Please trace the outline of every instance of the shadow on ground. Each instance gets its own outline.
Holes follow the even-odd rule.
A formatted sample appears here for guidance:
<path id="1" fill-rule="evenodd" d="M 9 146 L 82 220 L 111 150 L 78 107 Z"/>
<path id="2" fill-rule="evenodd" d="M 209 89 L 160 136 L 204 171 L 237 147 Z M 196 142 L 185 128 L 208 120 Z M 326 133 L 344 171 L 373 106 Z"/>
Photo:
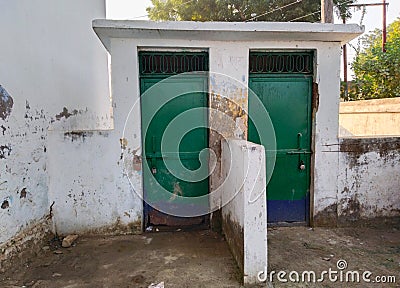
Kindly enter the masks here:
<path id="1" fill-rule="evenodd" d="M 40 288 L 65 287 L 69 288 L 92 287 L 125 287 L 146 288 L 152 283 L 164 282 L 166 288 L 227 287 L 241 287 L 238 269 L 222 236 L 207 230 L 201 231 L 158 232 L 126 236 L 88 236 L 78 238 L 75 246 L 68 248 L 60 248 L 52 243 L 44 248 L 40 254 L 26 260 L 24 265 L 16 264 L 4 274 L 0 274 L 0 287 L 29 287 Z M 269 271 L 296 271 L 300 276 L 303 271 L 314 271 L 318 279 L 323 271 L 333 270 L 340 271 L 337 267 L 338 260 L 345 260 L 348 266 L 341 271 L 360 271 L 371 271 L 370 281 L 375 281 L 375 276 L 395 276 L 396 283 L 349 283 L 329 280 L 326 274 L 323 282 L 290 282 L 287 275 L 288 283 L 280 283 L 275 276 L 269 287 L 400 287 L 400 227 L 396 224 L 388 226 L 340 228 L 331 229 L 300 227 L 268 228 Z"/>
<path id="2" fill-rule="evenodd" d="M 18 287 L 51 288 L 66 287 L 70 288 L 91 287 L 125 287 L 146 288 L 152 283 L 159 283 L 164 280 L 165 287 L 240 287 L 238 270 L 225 241 L 221 235 L 208 231 L 194 231 L 190 232 L 157 232 L 140 235 L 118 236 L 95 236 L 78 238 L 76 246 L 69 248 L 58 248 L 46 247 L 41 254 L 31 259 L 22 267 L 14 267 L 0 277 L 0 287 Z"/>
<path id="3" fill-rule="evenodd" d="M 329 229 L 300 227 L 268 228 L 269 244 L 269 271 L 284 271 L 288 273 L 292 271 L 300 272 L 300 280 L 302 271 L 315 271 L 318 279 L 323 271 L 338 271 L 338 279 L 331 282 L 326 274 L 323 282 L 309 282 L 295 283 L 290 281 L 286 274 L 287 283 L 279 282 L 275 274 L 273 283 L 274 287 L 400 287 L 400 229 L 398 225 L 392 226 L 383 225 L 379 227 L 358 227 Z M 359 271 L 360 283 L 346 281 L 346 275 L 347 271 Z M 386 281 L 390 279 L 386 276 L 395 276 L 395 283 L 377 283 L 376 276 L 385 276 Z M 370 283 L 362 282 L 362 274 L 365 270 L 371 272 Z M 347 268 L 340 269 L 336 266 L 345 264 L 343 259 L 347 264 Z M 340 281 L 340 271 L 343 271 L 343 282 Z M 348 280 L 352 279 L 348 273 Z M 296 279 L 295 272 L 292 277 Z"/>

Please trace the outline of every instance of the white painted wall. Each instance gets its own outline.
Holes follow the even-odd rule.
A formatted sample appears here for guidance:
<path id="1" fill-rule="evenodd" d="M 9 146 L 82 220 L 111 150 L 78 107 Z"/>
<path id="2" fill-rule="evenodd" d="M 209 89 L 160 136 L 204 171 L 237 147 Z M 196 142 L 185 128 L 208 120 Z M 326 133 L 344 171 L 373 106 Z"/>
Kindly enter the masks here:
<path id="1" fill-rule="evenodd" d="M 234 140 L 230 139 L 222 142 L 222 174 L 225 181 L 222 190 L 223 203 L 229 203 L 222 208 L 223 228 L 229 245 L 234 255 L 242 255 L 243 259 L 243 263 L 238 263 L 242 269 L 244 284 L 255 284 L 259 282 L 257 277 L 260 272 L 267 271 L 267 220 L 266 197 L 265 189 L 266 185 L 265 166 L 265 154 L 264 147 L 244 140 Z M 241 261 L 239 256 L 235 260 Z"/>
<path id="2" fill-rule="evenodd" d="M 338 126 L 340 70 L 340 42 L 327 42 L 340 39 L 346 40 L 358 34 L 354 26 L 334 26 L 330 31 L 326 25 L 292 25 L 288 23 L 270 23 L 266 26 L 254 27 L 245 23 L 222 23 L 211 25 L 207 23 L 161 23 L 157 24 L 138 21 L 114 21 L 100 20 L 94 22 L 94 29 L 112 56 L 112 83 L 114 107 L 124 107 L 119 115 L 125 115 L 133 100 L 139 93 L 137 69 L 138 57 L 136 52 L 138 48 L 149 48 L 154 47 L 175 49 L 196 48 L 208 50 L 210 59 L 210 72 L 223 73 L 224 77 L 216 77 L 212 74 L 210 81 L 210 92 L 222 95 L 236 101 L 243 109 L 247 109 L 248 57 L 250 50 L 299 49 L 316 51 L 316 70 L 314 82 L 318 84 L 319 90 L 319 106 L 314 118 L 313 131 L 315 145 L 314 150 L 314 176 L 312 185 L 313 205 L 314 215 L 337 202 L 339 160 L 338 155 Z M 246 123 L 236 123 L 234 128 L 221 135 L 225 137 L 246 138 Z M 246 87 L 241 91 L 231 90 L 230 84 L 223 81 L 225 77 L 231 77 Z M 218 187 L 221 179 L 219 165 L 213 173 L 211 183 L 212 192 Z M 211 200 L 211 207 L 221 207 L 220 197 L 212 195 Z M 140 125 L 132 122 L 134 134 L 140 136 Z M 136 177 L 139 191 L 141 186 L 140 172 Z M 237 34 L 221 32 L 230 30 Z M 335 29 L 342 31 L 335 35 Z M 132 145 L 130 149 L 138 149 Z M 254 33 L 253 28 L 260 32 Z M 187 31 L 196 31 L 191 33 Z"/>
<path id="3" fill-rule="evenodd" d="M 318 102 L 317 111 L 313 123 L 314 150 L 313 159 L 314 157 L 313 169 L 314 175 L 311 190 L 311 197 L 314 207 L 312 211 L 314 217 L 318 217 L 318 213 L 337 203 L 337 185 L 339 169 L 338 154 L 338 127 L 340 74 L 340 58 L 341 50 L 340 46 L 325 43 L 325 48 L 317 50 L 317 57 L 316 61 L 317 73 L 315 81 L 318 85 Z"/>
<path id="4" fill-rule="evenodd" d="M 280 24 L 271 24 L 261 29 L 262 38 L 241 28 L 239 34 L 223 30 L 216 32 L 200 31 L 201 37 L 187 31 L 176 31 L 171 34 L 151 33 L 142 38 L 136 38 L 135 34 L 121 35 L 119 29 L 104 28 L 105 33 L 115 33 L 114 37 L 101 37 L 112 55 L 112 113 L 109 99 L 106 53 L 90 27 L 90 22 L 93 18 L 104 17 L 104 2 L 99 0 L 82 1 L 1 1 L 2 6 L 7 8 L 1 20 L 0 31 L 6 40 L 0 47 L 0 83 L 15 100 L 12 113 L 0 123 L 5 129 L 0 145 L 11 147 L 10 155 L 1 160 L 5 165 L 1 166 L 1 201 L 8 200 L 11 206 L 0 210 L 2 217 L 0 244 L 25 227 L 35 222 L 49 212 L 49 207 L 53 202 L 54 228 L 58 233 L 80 232 L 130 224 L 132 229 L 140 228 L 142 209 L 142 197 L 140 106 L 135 104 L 139 98 L 138 63 L 137 55 L 138 47 L 189 48 L 207 49 L 210 53 L 210 68 L 212 72 L 223 73 L 247 87 L 247 62 L 250 49 L 300 49 L 315 50 L 317 57 L 317 70 L 316 81 L 320 88 L 320 106 L 315 118 L 316 145 L 315 151 L 316 175 L 314 183 L 315 212 L 332 202 L 332 193 L 337 190 L 337 161 L 333 153 L 325 152 L 337 142 L 337 116 L 339 88 L 338 84 L 339 42 L 325 42 L 329 39 L 347 39 L 360 32 L 354 27 L 348 30 L 343 26 L 323 26 Z M 225 82 L 214 78 L 214 91 L 232 98 L 246 109 L 247 89 L 229 91 Z M 245 139 L 245 123 L 238 121 L 230 136 Z M 23 187 L 27 193 L 26 197 L 19 198 Z M 191 23 L 190 31 L 198 29 L 197 24 Z M 297 31 L 288 33 L 288 27 Z M 192 35 L 193 39 L 187 39 L 186 35 Z"/>
<path id="5" fill-rule="evenodd" d="M 339 160 L 340 166 L 338 193 L 338 218 L 339 222 L 347 222 L 370 219 L 376 217 L 391 217 L 400 216 L 400 138 L 354 138 L 354 139 L 341 139 L 341 151 Z"/>
<path id="6" fill-rule="evenodd" d="M 142 193 L 141 168 L 137 170 L 137 166 L 141 167 L 141 162 L 134 164 L 135 155 L 140 155 L 140 115 L 138 110 L 140 106 L 131 111 L 135 101 L 139 99 L 138 84 L 136 65 L 133 57 L 126 58 L 127 55 L 133 54 L 136 48 L 128 42 L 116 39 L 115 50 L 117 52 L 111 64 L 112 75 L 111 80 L 116 84 L 112 86 L 113 130 L 86 130 L 86 136 L 71 136 L 61 131 L 52 132 L 49 146 L 59 152 L 53 154 L 49 161 L 50 171 L 50 185 L 49 200 L 56 203 L 54 207 L 54 218 L 55 228 L 60 234 L 90 232 L 100 232 L 120 233 L 141 231 L 142 211 Z M 61 168 L 68 171 L 67 175 Z M 126 145 L 122 149 L 122 142 Z"/>
<path id="7" fill-rule="evenodd" d="M 107 129 L 112 127 L 108 85 L 107 54 L 90 26 L 93 18 L 105 17 L 105 0 L 39 0 L 0 0 L 1 13 L 0 22 L 0 34 L 2 38 L 0 48 L 0 84 L 13 98 L 13 107 L 10 115 L 0 120 L 0 146 L 9 146 L 11 150 L 0 161 L 0 206 L 5 200 L 9 202 L 9 207 L 0 210 L 0 245 L 28 227 L 44 222 L 44 216 L 49 213 L 50 202 L 48 198 L 50 180 L 59 178 L 66 179 L 82 167 L 79 162 L 82 160 L 71 153 L 64 160 L 77 165 L 64 166 L 65 162 L 58 162 L 54 170 L 50 171 L 49 163 L 68 151 L 61 151 L 65 138 L 50 147 L 48 130 L 58 130 L 63 134 L 64 130 Z M 57 185 L 57 189 L 49 192 L 64 194 L 70 189 L 65 181 Z M 59 114 L 66 109 L 64 114 L 68 119 Z"/>

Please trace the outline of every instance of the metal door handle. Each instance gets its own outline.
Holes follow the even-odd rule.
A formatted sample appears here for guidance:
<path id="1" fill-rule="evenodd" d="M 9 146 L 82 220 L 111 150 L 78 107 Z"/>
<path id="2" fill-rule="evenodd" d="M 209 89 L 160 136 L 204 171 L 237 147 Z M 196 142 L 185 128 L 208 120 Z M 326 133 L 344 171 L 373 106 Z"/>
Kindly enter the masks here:
<path id="1" fill-rule="evenodd" d="M 303 134 L 299 132 L 297 135 L 297 140 L 298 142 L 297 145 L 298 143 L 297 147 L 298 145 L 298 150 L 301 150 L 301 140 L 303 135 L 301 135 Z"/>

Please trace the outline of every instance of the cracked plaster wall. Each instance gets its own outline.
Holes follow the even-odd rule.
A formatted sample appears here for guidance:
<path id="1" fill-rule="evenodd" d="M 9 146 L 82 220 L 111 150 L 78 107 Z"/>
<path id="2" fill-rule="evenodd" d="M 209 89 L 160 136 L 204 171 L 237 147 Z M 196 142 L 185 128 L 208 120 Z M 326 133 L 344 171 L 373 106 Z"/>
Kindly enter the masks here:
<path id="1" fill-rule="evenodd" d="M 341 139 L 340 167 L 338 197 L 338 220 L 350 222 L 364 219 L 368 219 L 378 217 L 393 217 L 400 216 L 400 149 L 400 138 L 392 138 L 355 138 Z"/>
<path id="2" fill-rule="evenodd" d="M 96 163 L 74 153 L 73 149 L 77 142 L 64 134 L 71 131 L 100 130 L 108 130 L 112 128 L 112 114 L 109 96 L 107 62 L 107 55 L 90 25 L 92 18 L 105 18 L 105 4 L 103 0 L 90 0 L 86 1 L 70 0 L 53 1 L 49 0 L 36 1 L 24 0 L 8 1 L 0 0 L 0 6 L 4 8 L 0 21 L 0 34 L 3 40 L 0 46 L 0 134 L 0 222 L 0 246 L 5 248 L 8 241 L 27 230 L 43 231 L 43 229 L 33 229 L 37 224 L 49 225 L 47 220 L 53 200 L 52 194 L 66 195 L 69 189 L 77 189 L 81 187 L 73 184 L 79 175 L 80 168 L 85 169 L 81 164 L 86 162 L 86 167 L 93 167 Z M 54 191 L 50 181 L 58 181 L 68 174 L 67 179 L 73 179 L 71 183 L 60 182 Z M 103 145 L 104 136 L 96 131 L 98 137 L 97 150 L 108 150 Z M 60 202 L 57 198 L 53 206 L 53 213 L 59 213 Z M 91 175 L 79 185 L 83 186 L 90 187 L 92 180 Z M 54 167 L 50 166 L 61 157 L 65 157 Z M 65 165 L 66 161 L 74 163 L 74 167 Z M 120 150 L 117 139 L 116 150 Z M 64 232 L 61 225 L 60 232 Z"/>

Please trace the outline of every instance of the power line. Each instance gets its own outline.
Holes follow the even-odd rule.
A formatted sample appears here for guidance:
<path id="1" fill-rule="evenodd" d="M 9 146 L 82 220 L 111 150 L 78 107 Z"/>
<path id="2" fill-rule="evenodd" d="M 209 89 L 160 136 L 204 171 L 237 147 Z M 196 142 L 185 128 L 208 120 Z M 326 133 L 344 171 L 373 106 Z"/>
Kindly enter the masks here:
<path id="1" fill-rule="evenodd" d="M 305 15 L 303 16 L 298 17 L 287 22 L 291 22 L 302 19 L 307 17 L 321 12 L 321 9 L 319 9 L 319 10 Z M 344 5 L 351 2 L 354 2 L 354 0 L 348 0 L 348 1 L 338 4 L 340 5 Z M 346 13 L 340 13 L 340 16 L 342 16 Z M 348 7 L 350 7 L 349 5 Z"/>
<path id="2" fill-rule="evenodd" d="M 295 0 L 295 1 L 283 6 L 276 8 L 272 10 L 256 16 L 244 21 L 245 22 L 253 21 L 254 20 L 258 18 L 272 13 L 302 2 L 302 0 Z M 286 22 L 291 22 L 299 20 L 307 17 L 321 12 L 321 8 L 320 10 L 298 17 Z M 370 6 L 381 5 L 383 4 L 375 3 L 371 3 L 369 4 L 353 4 L 346 6 L 349 7 L 361 7 Z M 177 6 L 177 8 L 192 2 L 197 0 L 189 0 L 187 1 L 182 3 Z M 137 16 L 130 19 L 136 19 L 140 18 L 149 17 L 149 13 L 145 15 Z M 340 5 L 344 5 L 350 2 L 354 2 L 354 0 L 348 0 L 348 1 L 338 4 Z M 170 12 L 178 12 L 174 9 L 171 9 Z M 346 13 L 345 12 L 338 15 L 342 16 Z M 387 6 L 390 3 L 386 3 Z"/>
<path id="3" fill-rule="evenodd" d="M 321 10 L 319 10 L 314 12 L 313 12 L 303 16 L 299 17 L 296 18 L 289 21 L 287 22 L 292 22 L 297 20 L 302 19 L 307 17 L 321 12 Z"/>
<path id="4" fill-rule="evenodd" d="M 245 21 L 245 22 L 252 21 L 260 17 L 270 14 L 274 12 L 282 9 L 293 5 L 296 4 L 300 3 L 303 0 L 297 0 L 293 2 L 283 6 L 277 8 L 270 11 L 268 11 L 264 13 L 251 18 Z"/>

